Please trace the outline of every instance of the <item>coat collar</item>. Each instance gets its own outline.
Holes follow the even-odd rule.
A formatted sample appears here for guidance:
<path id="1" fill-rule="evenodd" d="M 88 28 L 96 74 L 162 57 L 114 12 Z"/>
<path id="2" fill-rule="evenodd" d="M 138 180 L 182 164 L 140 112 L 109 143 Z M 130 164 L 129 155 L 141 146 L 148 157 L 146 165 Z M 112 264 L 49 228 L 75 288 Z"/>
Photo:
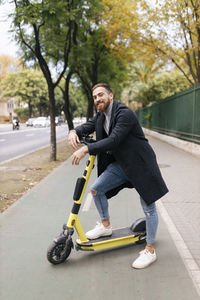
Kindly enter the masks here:
<path id="1" fill-rule="evenodd" d="M 117 104 L 118 106 L 118 101 L 114 100 L 113 99 L 113 103 L 111 116 L 109 128 L 109 134 L 111 132 L 113 125 L 114 121 L 114 117 L 116 110 Z"/>

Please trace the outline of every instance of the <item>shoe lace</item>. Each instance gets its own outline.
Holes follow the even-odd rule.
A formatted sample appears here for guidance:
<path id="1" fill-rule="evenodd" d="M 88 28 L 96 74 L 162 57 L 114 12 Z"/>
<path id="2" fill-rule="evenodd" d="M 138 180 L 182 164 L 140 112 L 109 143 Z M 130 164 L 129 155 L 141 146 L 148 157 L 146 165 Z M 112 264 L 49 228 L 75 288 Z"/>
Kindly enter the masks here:
<path id="1" fill-rule="evenodd" d="M 151 255 L 151 252 L 146 249 L 143 250 L 138 253 L 141 255 L 150 253 Z M 154 253 L 155 253 L 155 252 L 154 251 Z"/>
<path id="2" fill-rule="evenodd" d="M 101 226 L 101 223 L 98 221 L 97 220 L 95 228 L 97 228 Z"/>

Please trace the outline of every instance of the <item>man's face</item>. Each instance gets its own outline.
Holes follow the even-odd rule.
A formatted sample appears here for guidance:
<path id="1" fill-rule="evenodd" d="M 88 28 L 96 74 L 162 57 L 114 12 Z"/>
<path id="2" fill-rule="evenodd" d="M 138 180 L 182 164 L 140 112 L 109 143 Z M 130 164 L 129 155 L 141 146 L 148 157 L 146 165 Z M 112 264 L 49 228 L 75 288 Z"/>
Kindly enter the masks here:
<path id="1" fill-rule="evenodd" d="M 93 91 L 93 95 L 94 103 L 98 112 L 104 112 L 106 109 L 110 104 L 113 100 L 113 93 L 111 93 L 108 91 L 103 87 L 98 87 Z"/>

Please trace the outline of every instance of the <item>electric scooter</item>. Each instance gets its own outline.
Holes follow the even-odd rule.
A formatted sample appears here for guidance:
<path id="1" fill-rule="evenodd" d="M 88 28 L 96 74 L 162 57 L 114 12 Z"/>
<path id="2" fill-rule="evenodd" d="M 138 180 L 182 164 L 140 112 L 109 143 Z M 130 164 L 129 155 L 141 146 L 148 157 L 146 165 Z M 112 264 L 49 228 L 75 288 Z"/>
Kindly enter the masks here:
<path id="1" fill-rule="evenodd" d="M 124 245 L 129 245 L 134 243 L 139 244 L 146 242 L 146 218 L 141 218 L 137 220 L 129 227 L 122 228 L 113 230 L 112 235 L 110 236 L 97 238 L 92 240 L 87 238 L 80 222 L 78 215 L 87 184 L 92 170 L 94 168 L 95 156 L 91 154 L 86 163 L 86 167 L 83 173 L 82 177 L 78 178 L 76 184 L 73 197 L 74 202 L 67 224 L 63 224 L 63 230 L 59 236 L 55 238 L 53 242 L 49 247 L 47 251 L 47 258 L 49 262 L 55 265 L 62 263 L 69 257 L 72 248 L 74 248 L 74 244 L 72 240 L 72 236 L 75 228 L 78 235 L 78 238 L 75 243 L 75 250 L 91 251 L 102 250 L 102 249 L 118 247 Z M 87 145 L 88 143 L 95 142 L 91 137 L 88 136 L 83 138 L 80 142 Z"/>

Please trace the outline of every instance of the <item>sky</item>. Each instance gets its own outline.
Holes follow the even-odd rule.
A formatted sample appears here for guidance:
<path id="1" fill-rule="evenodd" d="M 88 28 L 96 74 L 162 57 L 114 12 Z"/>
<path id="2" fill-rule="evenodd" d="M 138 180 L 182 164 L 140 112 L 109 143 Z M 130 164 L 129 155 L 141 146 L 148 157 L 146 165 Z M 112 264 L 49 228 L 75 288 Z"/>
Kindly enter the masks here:
<path id="1" fill-rule="evenodd" d="M 3 54 L 12 56 L 17 57 L 17 49 L 18 49 L 16 44 L 13 40 L 12 42 L 12 33 L 9 33 L 10 25 L 11 25 L 11 21 L 8 17 L 8 14 L 13 11 L 12 10 L 13 5 L 8 2 L 10 1 L 5 1 L 7 2 L 3 5 L 0 5 L 0 55 L 2 55 Z"/>

